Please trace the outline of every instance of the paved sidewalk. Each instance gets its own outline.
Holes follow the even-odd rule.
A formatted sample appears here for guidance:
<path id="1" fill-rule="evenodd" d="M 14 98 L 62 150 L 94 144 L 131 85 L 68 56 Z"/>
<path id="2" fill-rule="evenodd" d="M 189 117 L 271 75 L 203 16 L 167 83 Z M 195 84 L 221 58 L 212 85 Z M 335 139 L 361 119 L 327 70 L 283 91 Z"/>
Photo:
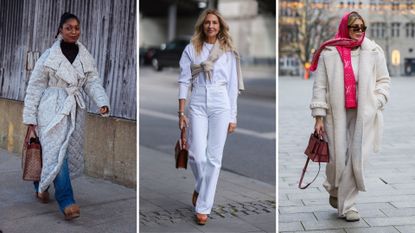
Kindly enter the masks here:
<path id="1" fill-rule="evenodd" d="M 54 198 L 54 193 L 53 184 L 50 190 L 51 202 L 47 204 L 40 203 L 36 200 L 32 183 L 21 180 L 21 161 L 19 155 L 14 155 L 0 148 L 0 230 L 4 233 L 30 233 L 34 232 L 41 233 L 82 233 L 86 232 L 91 233 L 136 233 L 136 190 L 127 188 L 104 180 L 83 176 L 77 179 L 72 180 L 75 199 L 81 208 L 81 217 L 72 221 L 65 221 L 62 213 L 58 210 L 58 206 Z"/>
<path id="2" fill-rule="evenodd" d="M 362 218 L 359 222 L 349 223 L 337 217 L 337 211 L 328 204 L 328 195 L 322 186 L 326 174 L 323 168 L 316 182 L 304 191 L 297 188 L 300 175 L 306 158 L 303 153 L 309 136 L 313 129 L 314 123 L 308 107 L 311 99 L 311 93 L 313 80 L 304 81 L 298 78 L 279 78 L 279 209 L 279 232 L 295 232 L 370 233 L 393 233 L 397 232 L 406 233 L 415 233 L 415 101 L 413 97 L 415 82 L 415 78 L 392 78 L 391 98 L 384 112 L 384 134 L 381 152 L 368 158 L 366 176 L 367 192 L 360 192 L 357 201 L 357 207 Z M 310 163 L 310 169 L 305 179 L 309 181 L 316 174 L 318 166 Z"/>
<path id="3" fill-rule="evenodd" d="M 275 208 L 275 187 L 255 180 L 222 170 L 220 175 L 216 193 L 214 208 L 206 225 L 201 227 L 195 223 L 193 207 L 191 203 L 191 198 L 194 186 L 194 179 L 190 167 L 186 170 L 175 170 L 173 155 L 160 152 L 140 145 L 140 219 L 139 232 L 222 232 L 275 232 L 276 213 Z"/>

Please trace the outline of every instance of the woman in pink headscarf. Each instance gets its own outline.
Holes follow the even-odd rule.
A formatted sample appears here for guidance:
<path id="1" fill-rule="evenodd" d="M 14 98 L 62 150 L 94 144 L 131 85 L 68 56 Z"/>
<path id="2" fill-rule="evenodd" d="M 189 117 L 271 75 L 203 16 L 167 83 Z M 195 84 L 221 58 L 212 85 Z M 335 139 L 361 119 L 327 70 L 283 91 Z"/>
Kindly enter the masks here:
<path id="1" fill-rule="evenodd" d="M 329 200 L 330 205 L 338 210 L 339 217 L 344 218 L 348 221 L 356 221 L 360 219 L 355 203 L 359 191 L 365 191 L 364 172 L 364 162 L 368 155 L 379 150 L 383 127 L 382 111 L 389 98 L 390 79 L 383 50 L 374 42 L 365 37 L 366 26 L 362 17 L 355 11 L 344 15 L 340 23 L 338 31 L 334 39 L 324 42 L 314 55 L 310 71 L 318 70 L 314 81 L 312 102 L 310 106 L 315 122 L 315 130 L 327 139 L 329 144 L 330 160 L 326 168 L 326 174 L 327 178 L 323 185 L 330 195 Z"/>

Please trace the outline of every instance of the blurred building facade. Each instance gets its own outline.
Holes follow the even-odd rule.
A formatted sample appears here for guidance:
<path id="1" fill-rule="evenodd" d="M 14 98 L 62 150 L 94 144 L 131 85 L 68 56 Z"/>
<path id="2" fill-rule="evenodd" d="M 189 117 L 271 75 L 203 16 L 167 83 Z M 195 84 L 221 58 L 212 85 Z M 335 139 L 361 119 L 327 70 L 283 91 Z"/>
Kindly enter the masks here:
<path id="1" fill-rule="evenodd" d="M 175 38 L 186 38 L 190 39 L 194 31 L 194 25 L 200 13 L 207 8 L 217 8 L 225 18 L 229 24 L 232 37 L 237 48 L 241 54 L 243 63 L 258 64 L 275 64 L 276 50 L 275 41 L 276 33 L 275 2 L 273 9 L 268 8 L 268 11 L 263 11 L 261 7 L 264 2 L 270 5 L 268 0 L 219 0 L 215 1 L 207 0 L 182 1 L 174 0 L 155 0 L 155 1 L 140 3 L 140 14 L 139 16 L 140 24 L 139 28 L 140 32 L 139 44 L 140 48 L 157 47 Z M 159 4 L 166 6 L 161 8 Z"/>
<path id="2" fill-rule="evenodd" d="M 301 21 L 299 12 L 305 7 L 311 7 L 317 10 L 326 11 L 329 15 L 336 16 L 337 24 L 340 20 L 343 13 L 351 11 L 357 11 L 364 19 L 367 27 L 366 36 L 373 40 L 381 46 L 385 52 L 388 68 L 391 76 L 411 76 L 415 75 L 415 45 L 413 42 L 415 38 L 415 2 L 410 0 L 406 1 L 380 0 L 336 0 L 332 1 L 328 0 L 287 0 L 280 1 L 279 10 L 279 70 L 279 75 L 298 75 L 302 73 L 304 69 L 298 58 L 295 51 L 292 50 L 292 43 L 298 43 L 298 32 L 301 25 L 297 22 Z M 334 30 L 328 28 L 325 30 Z M 317 47 L 312 48 L 317 50 Z M 311 49 L 310 53 L 314 52 Z"/>

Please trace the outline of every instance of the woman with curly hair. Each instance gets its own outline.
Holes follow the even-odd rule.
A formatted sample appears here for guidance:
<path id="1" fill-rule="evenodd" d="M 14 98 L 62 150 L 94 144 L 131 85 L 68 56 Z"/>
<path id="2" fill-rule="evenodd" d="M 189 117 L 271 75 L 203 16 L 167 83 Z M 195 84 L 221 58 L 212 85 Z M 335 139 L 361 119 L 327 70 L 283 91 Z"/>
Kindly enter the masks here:
<path id="1" fill-rule="evenodd" d="M 213 206 L 215 191 L 221 166 L 222 156 L 227 134 L 235 131 L 237 124 L 237 99 L 239 90 L 244 90 L 241 73 L 239 56 L 234 47 L 229 32 L 229 27 L 219 12 L 213 9 L 207 9 L 200 14 L 195 26 L 195 31 L 190 43 L 185 49 L 180 60 L 179 93 L 179 128 L 189 127 L 188 141 L 189 145 L 189 162 L 196 180 L 195 188 L 193 193 L 192 202 L 195 207 L 197 224 L 205 224 Z M 191 93 L 188 108 L 188 119 L 185 114 L 185 107 L 188 91 L 191 86 Z"/>

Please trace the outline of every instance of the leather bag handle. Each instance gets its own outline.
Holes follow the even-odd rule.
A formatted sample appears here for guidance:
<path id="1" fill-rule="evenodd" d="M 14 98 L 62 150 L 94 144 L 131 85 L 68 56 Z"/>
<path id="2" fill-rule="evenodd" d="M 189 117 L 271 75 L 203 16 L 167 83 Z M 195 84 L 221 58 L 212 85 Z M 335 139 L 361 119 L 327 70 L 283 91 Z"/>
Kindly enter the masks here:
<path id="1" fill-rule="evenodd" d="M 35 130 L 34 131 L 34 126 L 28 126 L 28 127 L 26 135 L 24 142 L 24 146 L 27 146 L 29 143 L 31 137 L 30 136 L 32 132 L 33 134 L 36 138 L 38 137 Z"/>
<path id="2" fill-rule="evenodd" d="M 307 159 L 301 175 L 300 180 L 298 186 L 301 189 L 306 189 L 308 187 L 315 181 L 319 174 L 321 168 L 321 164 L 319 161 L 319 169 L 316 175 L 312 181 L 306 185 L 304 186 L 302 186 L 303 179 L 305 175 L 310 159 L 308 156 Z M 320 144 L 319 143 L 315 146 L 314 145 L 313 152 L 315 147 L 318 152 L 318 148 Z M 320 162 L 320 159 L 319 160 Z"/>
<path id="3" fill-rule="evenodd" d="M 24 161 L 25 159 L 26 161 L 25 155 L 25 151 L 26 151 L 28 146 L 30 142 L 30 135 L 33 133 L 36 138 L 38 137 L 35 130 L 34 131 L 34 126 L 28 126 L 25 138 L 23 143 L 22 154 L 21 166 L 23 169 Z"/>
<path id="4" fill-rule="evenodd" d="M 181 129 L 181 133 L 180 140 L 181 148 L 186 149 L 187 142 L 186 135 L 186 127 L 184 127 Z"/>

